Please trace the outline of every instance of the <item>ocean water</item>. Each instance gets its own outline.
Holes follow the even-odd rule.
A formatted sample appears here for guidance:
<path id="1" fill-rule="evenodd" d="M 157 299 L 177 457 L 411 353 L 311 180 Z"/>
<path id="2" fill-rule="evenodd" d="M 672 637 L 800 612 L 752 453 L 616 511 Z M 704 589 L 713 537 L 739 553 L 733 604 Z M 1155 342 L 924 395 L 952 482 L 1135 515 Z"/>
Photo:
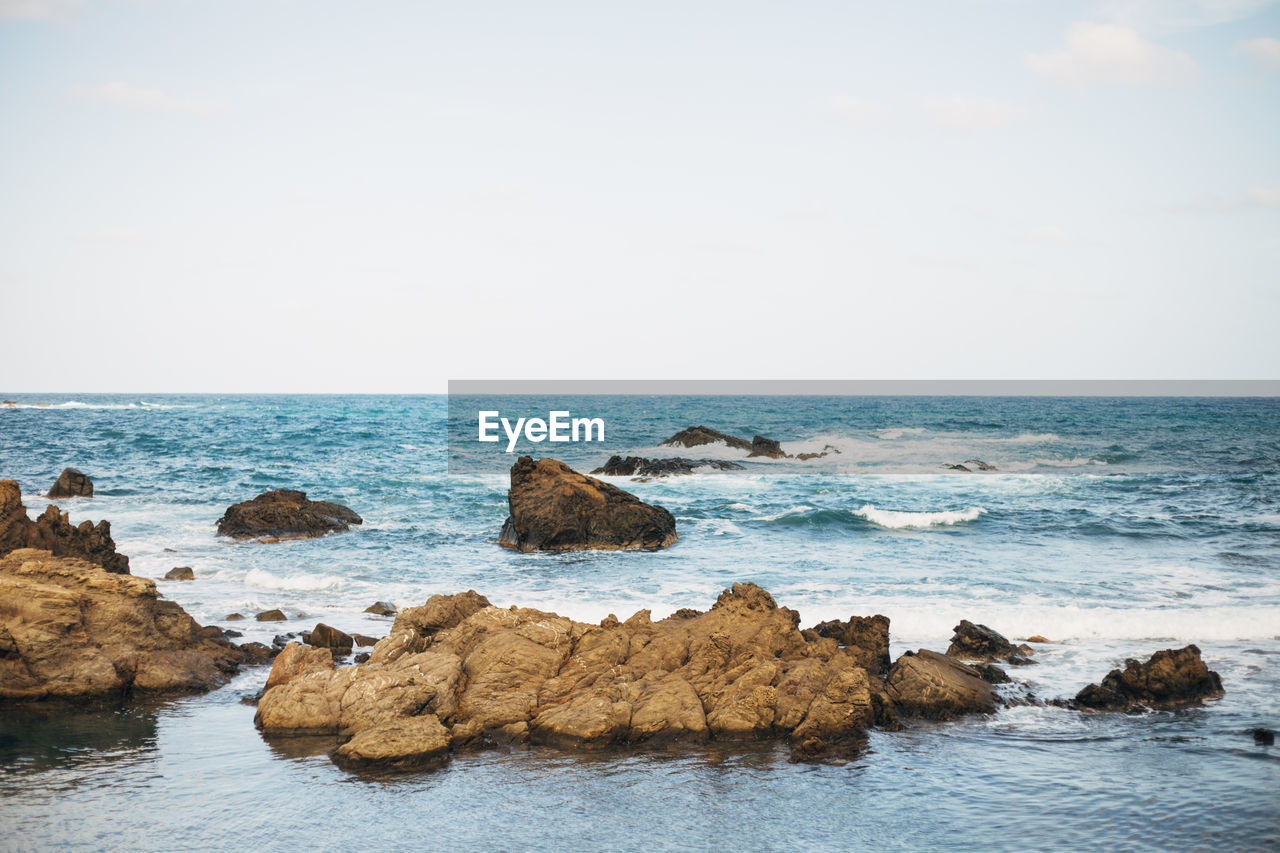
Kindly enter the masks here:
<path id="1" fill-rule="evenodd" d="M 324 623 L 382 637 L 392 621 L 360 612 L 378 598 L 414 606 L 433 594 L 476 588 L 496 604 L 532 606 L 588 621 L 650 609 L 656 619 L 680 607 L 706 608 L 733 581 L 756 581 L 802 615 L 802 624 L 881 612 L 890 617 L 893 649 L 943 648 L 961 617 L 988 624 L 1012 638 L 1049 637 L 1010 695 L 1066 698 L 1126 659 L 1194 641 L 1225 683 L 1226 697 L 1191 711 L 1091 716 L 1033 703 L 985 717 L 874 734 L 857 760 L 820 765 L 788 764 L 785 749 L 769 745 L 583 755 L 541 748 L 459 755 L 438 771 L 357 777 L 333 766 L 327 739 L 263 740 L 241 698 L 259 689 L 268 670 L 257 667 L 210 695 L 53 714 L 5 708 L 0 726 L 0 849 L 295 849 L 308 846 L 395 847 L 646 849 L 1278 849 L 1280 841 L 1280 752 L 1252 741 L 1253 727 L 1280 728 L 1280 400 L 1225 398 L 625 397 L 455 399 L 452 414 L 445 397 L 11 395 L 17 406 L 0 409 L 0 477 L 18 479 L 33 517 L 48 503 L 39 496 L 68 464 L 94 477 L 95 498 L 58 502 L 75 520 L 106 518 L 135 575 L 158 578 L 175 565 L 195 568 L 195 582 L 159 584 L 200 622 L 243 630 L 245 642 Z M 747 469 L 617 485 L 673 511 L 681 541 L 663 552 L 509 553 L 494 542 L 505 517 L 508 454 L 468 440 L 479 405 L 522 416 L 560 408 L 607 421 L 607 442 L 519 446 L 589 471 L 613 454 L 733 459 Z M 234 543 L 213 535 L 225 506 L 281 486 L 352 506 L 366 522 L 348 534 L 280 544 Z M 789 453 L 830 451 L 810 461 L 751 459 L 727 447 L 656 448 L 660 440 L 691 424 L 780 440 Z M 224 622 L 223 616 L 278 607 L 291 615 L 289 623 Z M 943 467 L 976 458 L 996 468 L 967 474 Z"/>

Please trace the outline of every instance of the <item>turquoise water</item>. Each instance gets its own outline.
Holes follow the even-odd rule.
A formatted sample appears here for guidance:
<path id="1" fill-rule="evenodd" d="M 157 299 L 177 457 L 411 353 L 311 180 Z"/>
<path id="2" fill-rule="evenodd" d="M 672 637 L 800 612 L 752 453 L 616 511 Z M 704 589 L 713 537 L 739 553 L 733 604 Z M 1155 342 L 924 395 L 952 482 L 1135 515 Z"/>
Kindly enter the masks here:
<path id="1" fill-rule="evenodd" d="M 879 612 L 890 616 L 894 650 L 943 647 L 960 617 L 986 623 L 1012 637 L 1048 636 L 1039 665 L 1014 672 L 1042 700 L 1069 696 L 1128 657 L 1194 641 L 1223 679 L 1228 696 L 1199 710 L 1138 716 L 1085 716 L 1059 708 L 1017 707 L 988 718 L 874 734 L 865 755 L 846 765 L 794 766 L 774 747 L 585 757 L 547 750 L 462 754 L 439 772 L 377 778 L 349 776 L 328 762 L 328 742 L 263 742 L 239 698 L 259 688 L 267 672 L 252 669 L 215 694 L 45 720 L 7 713 L 0 729 L 0 847 L 97 848 L 124 838 L 138 849 L 223 846 L 288 849 L 332 842 L 334 820 L 352 820 L 353 846 L 399 846 L 414 838 L 479 848 L 565 845 L 590 848 L 779 847 L 1220 849 L 1276 847 L 1280 754 L 1252 742 L 1250 728 L 1280 726 L 1280 400 L 1268 399 L 617 397 L 455 400 L 452 472 L 445 397 L 20 396 L 0 413 L 0 476 L 18 479 L 33 516 L 47 503 L 38 496 L 68 464 L 94 476 L 96 498 L 62 503 L 74 520 L 107 518 L 136 575 L 158 577 L 177 564 L 195 567 L 197 581 L 160 587 L 204 624 L 271 607 L 307 614 L 284 627 L 234 622 L 249 641 L 325 623 L 381 637 L 391 622 L 360 612 L 377 598 L 412 606 L 434 593 L 476 588 L 498 604 L 532 605 L 584 620 L 706 606 L 732 581 L 754 580 L 802 615 L 803 623 Z M 523 416 L 560 408 L 607 420 L 605 444 L 521 445 L 588 471 L 613 453 L 734 459 L 747 469 L 619 485 L 674 512 L 681 541 L 659 553 L 514 554 L 494 544 L 505 514 L 506 453 L 470 441 L 467 414 L 479 404 Z M 218 540 L 212 527 L 227 505 L 285 485 L 352 506 L 367 523 L 339 537 L 266 545 Z M 692 423 L 779 439 L 790 453 L 839 449 L 818 460 L 748 460 L 729 448 L 657 449 L 656 443 Z M 942 466 L 980 458 L 998 470 L 965 475 Z"/>

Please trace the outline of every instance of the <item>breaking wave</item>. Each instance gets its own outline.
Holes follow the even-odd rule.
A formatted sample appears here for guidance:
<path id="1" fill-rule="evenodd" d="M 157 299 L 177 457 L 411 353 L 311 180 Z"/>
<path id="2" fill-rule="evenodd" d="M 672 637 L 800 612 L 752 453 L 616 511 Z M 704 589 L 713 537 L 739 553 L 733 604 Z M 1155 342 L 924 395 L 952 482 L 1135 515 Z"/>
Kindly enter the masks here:
<path id="1" fill-rule="evenodd" d="M 879 509 L 873 505 L 867 504 L 852 513 L 881 527 L 892 529 L 919 528 L 950 525 L 977 520 L 986 510 L 979 507 L 972 507 L 962 510 L 934 512 L 917 512 L 886 510 Z"/>

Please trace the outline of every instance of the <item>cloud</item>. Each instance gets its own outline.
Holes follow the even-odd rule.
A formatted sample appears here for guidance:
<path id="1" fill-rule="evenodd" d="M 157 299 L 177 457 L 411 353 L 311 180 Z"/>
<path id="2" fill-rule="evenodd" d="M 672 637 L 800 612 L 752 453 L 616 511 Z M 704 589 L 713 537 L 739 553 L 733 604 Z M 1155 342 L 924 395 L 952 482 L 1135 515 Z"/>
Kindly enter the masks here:
<path id="1" fill-rule="evenodd" d="M 82 4 L 82 0 L 0 0 L 0 18 L 40 19 L 56 17 L 64 13 L 69 12 Z"/>
<path id="2" fill-rule="evenodd" d="M 221 105 L 216 101 L 200 97 L 171 95 L 156 89 L 139 88 L 117 81 L 98 86 L 73 88 L 69 91 L 73 96 L 98 103 L 145 111 L 180 113 L 195 115 L 207 115 L 217 110 Z"/>
<path id="3" fill-rule="evenodd" d="M 947 97 L 928 98 L 923 108 L 932 120 L 939 124 L 956 129 L 971 130 L 1008 125 L 1021 121 L 1025 116 L 1025 111 L 1020 107 L 1000 101 L 972 96 L 955 95 Z"/>
<path id="4" fill-rule="evenodd" d="M 880 104 L 868 99 L 853 95 L 837 95 L 827 99 L 824 105 L 825 111 L 830 115 L 841 120 L 856 124 L 867 126 L 883 124 L 888 119 L 888 113 Z"/>
<path id="5" fill-rule="evenodd" d="M 1280 70 L 1280 39 L 1267 37 L 1261 37 L 1237 42 L 1234 48 L 1235 53 L 1245 55 L 1252 59 L 1258 67 L 1274 70 Z"/>
<path id="6" fill-rule="evenodd" d="M 1058 225 L 1048 224 L 1030 228 L 1020 233 L 1017 238 L 1022 242 L 1042 246 L 1067 246 L 1076 243 L 1074 238 Z"/>
<path id="7" fill-rule="evenodd" d="M 1113 84 L 1144 86 L 1173 85 L 1195 79 L 1197 66 L 1186 54 L 1146 41 L 1134 30 L 1127 27 L 1078 21 L 1069 28 L 1064 47 L 1044 53 L 1028 56 L 1027 63 L 1032 70 L 1054 81 L 1068 85 Z"/>

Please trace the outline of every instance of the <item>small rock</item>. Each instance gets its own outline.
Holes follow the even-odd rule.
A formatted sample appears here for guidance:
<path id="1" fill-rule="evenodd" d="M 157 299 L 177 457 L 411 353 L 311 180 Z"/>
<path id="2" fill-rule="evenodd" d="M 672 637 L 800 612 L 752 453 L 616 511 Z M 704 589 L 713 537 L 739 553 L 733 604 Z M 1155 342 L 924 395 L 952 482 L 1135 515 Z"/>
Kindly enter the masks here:
<path id="1" fill-rule="evenodd" d="M 785 458 L 789 455 L 782 450 L 779 442 L 759 435 L 755 435 L 752 441 L 751 448 L 748 458 L 760 456 L 771 458 Z"/>
<path id="2" fill-rule="evenodd" d="M 371 657 L 370 653 L 366 652 L 356 654 L 353 658 L 353 662 L 357 664 L 367 662 Z"/>
<path id="3" fill-rule="evenodd" d="M 363 612 L 381 616 L 393 616 L 397 613 L 397 609 L 394 604 L 380 600 L 366 608 Z"/>
<path id="4" fill-rule="evenodd" d="M 256 665 L 268 662 L 274 658 L 279 650 L 258 642 L 250 642 L 237 646 L 244 658 L 245 664 Z"/>
<path id="5" fill-rule="evenodd" d="M 73 468 L 65 468 L 45 497 L 53 499 L 76 497 L 92 497 L 94 490 L 92 481 L 88 476 Z"/>
<path id="6" fill-rule="evenodd" d="M 961 620 L 960 624 L 955 626 L 951 643 L 946 652 L 947 655 L 965 660 L 989 662 L 999 660 L 1018 665 L 1033 663 L 1026 657 L 1034 651 L 1027 646 L 1015 647 L 1003 635 L 987 626 L 973 623 L 967 620 Z"/>
<path id="7" fill-rule="evenodd" d="M 1262 727 L 1252 729 L 1251 733 L 1255 743 L 1261 745 L 1270 746 L 1275 744 L 1275 732 L 1270 729 Z"/>
<path id="8" fill-rule="evenodd" d="M 280 609 L 273 609 L 260 612 L 255 616 L 256 620 L 261 622 L 276 621 L 287 621 L 286 615 Z"/>
<path id="9" fill-rule="evenodd" d="M 357 633 L 352 635 L 355 645 L 362 647 L 368 647 L 376 645 L 378 639 Z"/>
<path id="10" fill-rule="evenodd" d="M 353 645 L 353 639 L 351 635 L 322 623 L 318 623 L 315 629 L 309 635 L 304 634 L 304 639 L 307 644 L 313 647 L 340 650 L 345 650 L 345 653 L 350 653 Z"/>
<path id="11" fill-rule="evenodd" d="M 1026 642 L 1031 642 L 1043 644 L 1047 644 L 1053 642 L 1042 636 L 1037 634 L 1026 638 Z"/>
<path id="12" fill-rule="evenodd" d="M 242 620 L 246 618 L 244 615 L 237 612 L 228 614 L 223 617 L 223 621 L 237 621 Z"/>
<path id="13" fill-rule="evenodd" d="M 243 636 L 243 632 L 237 631 L 230 629 L 223 629 L 223 636 L 230 638 L 238 638 Z"/>
<path id="14" fill-rule="evenodd" d="M 190 581 L 195 579 L 194 570 L 190 567 L 175 567 L 164 575 L 164 580 L 179 581 Z"/>

